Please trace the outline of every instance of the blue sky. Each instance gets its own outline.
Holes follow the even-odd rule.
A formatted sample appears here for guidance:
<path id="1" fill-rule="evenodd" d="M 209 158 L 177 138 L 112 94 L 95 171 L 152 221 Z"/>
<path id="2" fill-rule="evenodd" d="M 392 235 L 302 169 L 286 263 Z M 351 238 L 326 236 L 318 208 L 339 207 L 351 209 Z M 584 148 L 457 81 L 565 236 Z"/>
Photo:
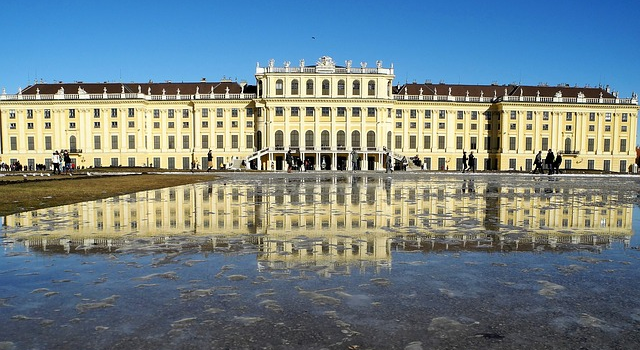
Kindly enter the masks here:
<path id="1" fill-rule="evenodd" d="M 177 81 L 218 80 L 224 77 L 255 83 L 254 76 L 256 61 L 265 66 L 272 57 L 281 66 L 286 59 L 296 66 L 301 58 L 312 64 L 322 55 L 332 56 L 339 65 L 350 59 L 356 64 L 365 60 L 370 66 L 380 59 L 385 67 L 394 64 L 397 83 L 431 80 L 467 84 L 512 83 L 531 84 L 609 85 L 623 97 L 629 97 L 633 91 L 640 92 L 640 30 L 638 26 L 640 2 L 635 0 L 605 1 L 582 0 L 578 1 L 547 0 L 531 1 L 419 1 L 304 1 L 135 1 L 4 0 L 0 9 L 0 86 L 12 93 L 38 79 L 48 82 L 58 81 L 115 82 Z"/>

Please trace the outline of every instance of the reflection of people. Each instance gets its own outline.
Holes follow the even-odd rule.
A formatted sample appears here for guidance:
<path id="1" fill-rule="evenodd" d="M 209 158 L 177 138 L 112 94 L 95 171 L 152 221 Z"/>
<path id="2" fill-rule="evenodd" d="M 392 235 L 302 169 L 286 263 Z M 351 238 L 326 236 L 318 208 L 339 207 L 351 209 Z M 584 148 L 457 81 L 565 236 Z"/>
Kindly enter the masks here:
<path id="1" fill-rule="evenodd" d="M 207 164 L 208 168 L 207 171 L 210 171 L 213 167 L 213 159 L 212 152 L 210 149 L 207 154 Z"/>

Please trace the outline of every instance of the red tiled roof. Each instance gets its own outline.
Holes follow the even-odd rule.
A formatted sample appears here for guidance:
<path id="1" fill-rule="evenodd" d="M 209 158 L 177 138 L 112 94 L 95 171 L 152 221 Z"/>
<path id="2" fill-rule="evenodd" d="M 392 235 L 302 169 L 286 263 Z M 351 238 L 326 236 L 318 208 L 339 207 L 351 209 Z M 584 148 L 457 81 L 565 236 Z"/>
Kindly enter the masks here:
<path id="1" fill-rule="evenodd" d="M 554 97 L 557 92 L 561 92 L 563 97 L 577 97 L 580 92 L 584 94 L 586 98 L 599 98 L 601 92 L 603 98 L 616 98 L 613 94 L 602 88 L 558 86 L 559 87 L 543 86 L 494 85 L 470 85 L 448 84 L 433 84 L 429 83 L 423 84 L 412 83 L 394 87 L 394 93 L 400 95 L 404 95 L 406 90 L 406 95 L 420 95 L 420 89 L 422 89 L 422 95 L 439 95 L 466 96 L 467 92 L 471 97 L 479 97 L 482 93 L 484 97 L 494 97 L 494 92 L 497 97 L 505 96 L 505 88 L 507 96 L 519 96 L 521 92 L 523 96 L 536 96 L 539 91 L 541 97 Z"/>
<path id="2" fill-rule="evenodd" d="M 110 94 L 115 93 L 121 93 L 123 88 L 125 93 L 138 93 L 138 91 L 145 94 L 160 95 L 164 92 L 168 95 L 176 95 L 179 89 L 181 95 L 195 95 L 197 89 L 200 94 L 210 94 L 213 87 L 213 93 L 218 94 L 225 94 L 228 86 L 230 94 L 237 94 L 241 92 L 242 88 L 240 84 L 236 82 L 198 82 L 192 83 L 188 82 L 174 83 L 170 82 L 162 83 L 87 83 L 78 82 L 74 83 L 41 83 L 30 86 L 22 90 L 22 94 L 35 94 L 39 91 L 40 94 L 55 94 L 63 87 L 66 94 L 77 94 L 80 88 L 90 94 L 103 94 L 105 91 Z M 244 88 L 244 93 L 255 93 L 257 90 L 255 85 L 246 85 Z"/>

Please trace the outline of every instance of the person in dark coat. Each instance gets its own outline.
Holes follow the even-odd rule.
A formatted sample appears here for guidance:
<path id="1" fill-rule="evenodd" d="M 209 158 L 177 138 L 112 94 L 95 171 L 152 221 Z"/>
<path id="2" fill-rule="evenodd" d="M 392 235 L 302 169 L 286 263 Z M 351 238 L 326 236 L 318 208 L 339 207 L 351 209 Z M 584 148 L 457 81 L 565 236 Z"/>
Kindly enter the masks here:
<path id="1" fill-rule="evenodd" d="M 554 154 L 550 148 L 545 159 L 545 165 L 548 169 L 548 174 L 551 175 L 552 175 L 553 171 L 553 163 L 555 158 Z"/>
<path id="2" fill-rule="evenodd" d="M 473 153 L 473 151 L 471 151 L 469 155 L 469 160 L 468 158 L 469 166 L 469 171 L 474 172 L 475 172 L 475 168 L 476 162 L 475 157 Z"/>
<path id="3" fill-rule="evenodd" d="M 557 174 L 559 174 L 559 168 L 562 162 L 562 157 L 560 153 L 559 151 L 553 163 L 553 172 Z"/>
<path id="4" fill-rule="evenodd" d="M 534 162 L 535 168 L 533 171 L 534 174 L 539 172 L 540 173 L 542 174 L 544 172 L 543 168 L 542 157 L 542 151 L 539 151 L 536 156 Z"/>
<path id="5" fill-rule="evenodd" d="M 467 162 L 468 158 L 466 152 L 467 151 L 463 151 L 462 164 L 462 172 L 464 173 L 467 169 Z"/>

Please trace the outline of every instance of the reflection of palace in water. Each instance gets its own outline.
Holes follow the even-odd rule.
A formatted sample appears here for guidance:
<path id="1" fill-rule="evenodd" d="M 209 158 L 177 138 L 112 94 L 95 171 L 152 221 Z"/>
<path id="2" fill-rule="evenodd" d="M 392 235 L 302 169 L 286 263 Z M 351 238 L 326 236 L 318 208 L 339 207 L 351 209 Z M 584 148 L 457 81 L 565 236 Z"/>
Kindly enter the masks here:
<path id="1" fill-rule="evenodd" d="M 531 250 L 534 246 L 544 245 L 554 249 L 564 245 L 604 245 L 617 241 L 629 244 L 632 233 L 632 204 L 615 204 L 623 194 L 605 194 L 573 188 L 554 188 L 551 182 L 547 188 L 533 185 L 529 188 L 493 187 L 485 182 L 457 179 L 446 181 L 401 181 L 378 177 L 334 177 L 330 178 L 293 178 L 271 182 L 231 184 L 212 182 L 148 191 L 101 200 L 21 213 L 5 217 L 3 230 L 5 238 L 18 238 L 32 249 L 74 251 L 73 247 L 92 246 L 115 249 L 138 237 L 155 237 L 159 243 L 167 237 L 211 237 L 211 250 L 239 237 L 259 250 L 259 261 L 276 264 L 371 263 L 377 266 L 389 266 L 392 249 L 442 250 L 455 248 L 493 250 L 501 250 L 508 244 L 510 250 Z"/>

